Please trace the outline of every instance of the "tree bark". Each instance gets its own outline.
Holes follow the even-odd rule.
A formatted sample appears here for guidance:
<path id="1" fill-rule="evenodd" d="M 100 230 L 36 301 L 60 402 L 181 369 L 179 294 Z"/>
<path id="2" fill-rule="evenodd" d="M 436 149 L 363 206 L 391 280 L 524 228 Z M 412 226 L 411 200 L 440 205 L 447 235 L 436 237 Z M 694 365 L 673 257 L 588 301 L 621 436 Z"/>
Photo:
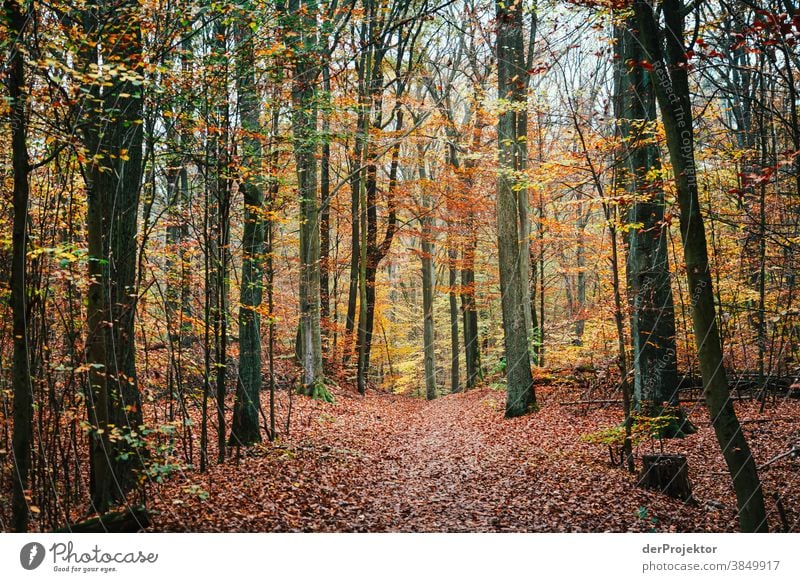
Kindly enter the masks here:
<path id="1" fill-rule="evenodd" d="M 322 129 L 322 140 L 320 164 L 320 197 L 321 203 L 320 218 L 320 308 L 321 330 L 323 345 L 324 361 L 329 361 L 331 357 L 331 343 L 330 338 L 332 327 L 335 323 L 330 321 L 330 273 L 331 269 L 330 254 L 330 203 L 330 162 L 331 158 L 330 143 L 330 107 L 326 106 L 323 112 Z M 329 101 L 331 88 L 329 64 L 330 51 L 324 57 L 321 71 L 323 83 L 324 99 Z"/>
<path id="2" fill-rule="evenodd" d="M 475 257 L 477 245 L 477 234 L 475 228 L 475 220 L 474 216 L 467 216 L 466 225 L 469 234 L 463 250 L 463 267 L 461 271 L 461 299 L 463 315 L 464 342 L 465 350 L 466 382 L 467 388 L 474 388 L 482 376 L 480 356 L 480 348 L 478 330 L 478 313 L 475 298 Z"/>
<path id="3" fill-rule="evenodd" d="M 663 0 L 662 5 L 665 21 L 665 30 L 662 37 L 652 6 L 645 0 L 635 0 L 633 6 L 647 60 L 653 68 L 651 79 L 662 115 L 681 215 L 680 224 L 688 286 L 691 296 L 693 327 L 703 381 L 705 397 L 717 439 L 730 472 L 737 498 L 741 531 L 747 532 L 767 532 L 768 528 L 762 491 L 755 463 L 732 404 L 722 354 L 716 316 L 703 219 L 700 213 L 694 154 L 694 138 L 686 52 L 683 45 L 684 21 L 682 0 Z M 666 41 L 666 58 L 661 48 Z"/>
<path id="4" fill-rule="evenodd" d="M 450 314 L 451 348 L 451 392 L 455 393 L 459 391 L 460 385 L 459 372 L 460 344 L 458 318 L 457 265 L 456 263 L 458 252 L 457 248 L 448 248 L 448 257 L 449 285 L 448 289 Z"/>
<path id="5" fill-rule="evenodd" d="M 249 445 L 261 440 L 259 424 L 261 380 L 261 317 L 259 311 L 263 297 L 264 248 L 265 238 L 264 211 L 264 195 L 260 172 L 262 152 L 260 140 L 257 135 L 261 134 L 259 119 L 259 97 L 256 86 L 255 55 L 251 31 L 243 22 L 237 30 L 239 49 L 237 67 L 237 82 L 239 98 L 239 114 L 244 137 L 241 142 L 241 158 L 245 173 L 240 179 L 240 188 L 243 192 L 244 204 L 244 224 L 242 246 L 242 266 L 239 319 L 239 341 L 240 347 L 239 370 L 230 439 L 230 444 Z"/>
<path id="6" fill-rule="evenodd" d="M 23 43 L 27 37 L 26 27 L 30 12 L 22 6 L 18 0 L 5 0 L 4 9 L 8 32 L 13 40 L 6 76 L 6 85 L 9 93 L 13 184 L 12 202 L 13 206 L 11 284 L 12 326 L 13 330 L 13 368 L 12 373 L 13 419 L 12 449 L 13 453 L 12 500 L 12 529 L 17 532 L 27 532 L 29 518 L 28 499 L 25 494 L 29 486 L 31 449 L 33 438 L 33 382 L 31 376 L 27 318 L 29 298 L 26 280 L 27 235 L 30 166 L 27 142 L 28 118 L 26 110 L 27 101 Z"/>
<path id="7" fill-rule="evenodd" d="M 300 331 L 301 365 L 303 369 L 303 383 L 307 394 L 311 396 L 321 395 L 323 378 L 320 314 L 320 238 L 319 207 L 317 197 L 317 147 L 316 143 L 318 111 L 315 86 L 319 73 L 318 35 L 316 30 L 317 0 L 291 0 L 289 4 L 290 13 L 300 18 L 299 31 L 297 36 L 292 86 L 294 146 L 300 207 Z"/>
<path id="8" fill-rule="evenodd" d="M 525 413 L 536 403 L 529 352 L 529 340 L 531 329 L 531 306 L 528 286 L 530 270 L 529 234 L 527 189 L 525 183 L 527 120 L 527 74 L 525 64 L 523 33 L 523 10 L 521 1 L 508 5 L 498 0 L 496 4 L 497 22 L 498 94 L 503 103 L 497 126 L 498 136 L 499 164 L 497 186 L 497 209 L 498 243 L 507 382 L 506 417 L 515 417 Z"/>
<path id="9" fill-rule="evenodd" d="M 421 255 L 422 277 L 423 309 L 424 372 L 425 376 L 426 398 L 431 401 L 437 397 L 435 350 L 434 304 L 434 284 L 435 274 L 433 265 L 435 248 L 432 229 L 433 223 L 431 202 L 426 182 L 427 175 L 424 163 L 423 145 L 418 144 L 419 162 L 418 168 L 420 180 L 422 187 L 422 213 L 420 218 L 421 228 Z"/>
<path id="10" fill-rule="evenodd" d="M 620 168 L 619 178 L 633 198 L 627 219 L 630 226 L 628 241 L 627 271 L 631 309 L 631 332 L 633 347 L 634 385 L 634 407 L 646 415 L 657 416 L 662 413 L 664 404 L 677 405 L 677 373 L 674 306 L 667 248 L 668 229 L 664 221 L 665 214 L 664 191 L 659 177 L 661 170 L 660 154 L 654 133 L 656 116 L 655 97 L 647 69 L 629 63 L 639 63 L 644 59 L 643 50 L 632 20 L 618 35 L 619 65 L 617 94 L 624 168 Z"/>
<path id="11" fill-rule="evenodd" d="M 104 5 L 83 10 L 80 15 L 87 38 L 101 40 L 111 34 L 117 35 L 118 42 L 110 45 L 100 44 L 84 48 L 81 54 L 84 67 L 97 62 L 118 63 L 127 68 L 129 77 L 109 87 L 101 87 L 100 83 L 89 85 L 86 94 L 92 105 L 87 108 L 83 130 L 84 144 L 91 160 L 86 166 L 87 192 L 87 230 L 90 282 L 87 297 L 87 360 L 90 386 L 92 471 L 91 490 L 94 508 L 102 512 L 114 504 L 122 502 L 137 483 L 136 473 L 141 464 L 143 451 L 137 444 L 138 438 L 131 434 L 142 423 L 141 402 L 136 378 L 134 324 L 136 303 L 137 229 L 139 198 L 142 179 L 143 113 L 142 83 L 143 75 L 142 44 L 138 2 L 126 0 L 114 8 Z M 115 116 L 97 115 L 97 108 L 105 112 L 115 112 Z"/>

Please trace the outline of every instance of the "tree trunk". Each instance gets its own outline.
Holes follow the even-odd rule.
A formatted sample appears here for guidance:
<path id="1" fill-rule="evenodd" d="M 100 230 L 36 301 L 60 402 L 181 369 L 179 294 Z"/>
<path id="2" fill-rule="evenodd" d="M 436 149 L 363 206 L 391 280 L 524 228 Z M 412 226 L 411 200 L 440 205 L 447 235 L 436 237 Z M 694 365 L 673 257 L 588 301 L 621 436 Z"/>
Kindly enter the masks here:
<path id="1" fill-rule="evenodd" d="M 118 42 L 107 46 L 102 44 L 81 53 L 84 66 L 100 61 L 125 63 L 129 78 L 109 88 L 94 84 L 87 87 L 87 98 L 95 102 L 87 109 L 83 140 L 93 163 L 87 165 L 87 229 L 90 283 L 87 298 L 88 337 L 86 351 L 90 385 L 92 471 L 91 488 L 93 507 L 99 511 L 121 502 L 137 483 L 136 472 L 142 462 L 142 450 L 135 444 L 139 438 L 130 435 L 142 423 L 141 402 L 136 379 L 134 325 L 136 303 L 137 229 L 139 197 L 142 179 L 143 113 L 142 81 L 143 69 L 141 33 L 138 2 L 127 0 L 121 4 L 84 10 L 80 15 L 87 37 L 100 40 L 111 34 L 117 35 Z M 106 112 L 116 112 L 112 120 L 96 114 L 98 108 Z"/>
<path id="2" fill-rule="evenodd" d="M 219 60 L 219 71 L 215 71 L 215 100 L 212 104 L 212 122 L 218 130 L 210 138 L 211 151 L 213 156 L 212 183 L 214 205 L 211 214 L 213 236 L 209 251 L 212 255 L 213 268 L 211 278 L 212 287 L 211 291 L 214 323 L 214 372 L 217 426 L 218 462 L 222 464 L 226 455 L 226 404 L 228 365 L 228 318 L 230 289 L 229 278 L 230 251 L 231 169 L 231 127 L 228 84 L 229 78 L 229 66 L 227 54 L 227 41 L 229 33 L 229 23 L 219 13 L 214 24 L 211 51 L 215 60 Z"/>
<path id="3" fill-rule="evenodd" d="M 465 350 L 466 380 L 467 388 L 474 388 L 482 376 L 480 357 L 480 349 L 478 331 L 478 315 L 475 298 L 475 274 L 474 270 L 477 239 L 475 228 L 475 221 L 474 216 L 467 216 L 466 226 L 468 233 L 468 238 L 463 250 L 463 267 L 461 271 L 461 298 L 463 314 L 464 342 Z"/>
<path id="4" fill-rule="evenodd" d="M 323 113 L 322 128 L 322 142 L 320 164 L 320 280 L 320 313 L 324 360 L 326 362 L 330 360 L 332 354 L 330 336 L 334 322 L 330 321 L 330 273 L 331 269 L 330 256 L 330 206 L 331 202 L 330 179 L 330 107 L 326 106 Z M 323 57 L 322 72 L 324 98 L 329 101 L 331 88 L 329 66 L 330 52 Z"/>
<path id="5" fill-rule="evenodd" d="M 320 319 L 320 236 L 319 209 L 317 197 L 317 159 L 316 130 L 318 114 L 316 99 L 315 83 L 319 73 L 318 35 L 316 29 L 317 7 L 316 0 L 290 0 L 290 14 L 300 16 L 299 32 L 296 49 L 292 87 L 294 146 L 300 204 L 300 287 L 299 291 L 301 364 L 303 371 L 303 381 L 306 393 L 312 396 L 323 396 L 323 376 Z"/>
<path id="6" fill-rule="evenodd" d="M 422 222 L 421 242 L 422 254 L 421 258 L 422 266 L 423 306 L 424 328 L 423 332 L 424 342 L 424 367 L 426 391 L 426 396 L 429 401 L 437 397 L 435 353 L 435 333 L 433 309 L 434 268 L 433 261 L 434 246 L 432 239 L 431 219 L 423 215 Z M 430 201 L 423 201 L 423 212 L 427 209 L 426 203 Z"/>
<path id="7" fill-rule="evenodd" d="M 693 327 L 703 381 L 705 397 L 717 438 L 731 475 L 737 498 L 741 531 L 747 532 L 767 532 L 768 528 L 762 491 L 755 463 L 737 417 L 730 397 L 717 326 L 711 275 L 709 267 L 703 219 L 700 213 L 694 156 L 693 127 L 686 52 L 683 45 L 684 31 L 683 4 L 681 0 L 665 0 L 662 4 L 666 27 L 663 37 L 658 26 L 652 6 L 645 0 L 636 0 L 633 5 L 647 59 L 655 71 L 651 78 L 662 115 L 681 215 L 680 224 L 688 286 L 691 296 Z M 666 40 L 666 63 L 661 44 Z"/>
<path id="8" fill-rule="evenodd" d="M 421 254 L 422 276 L 423 310 L 424 371 L 425 375 L 426 397 L 430 401 L 437 398 L 435 350 L 434 303 L 434 294 L 435 274 L 433 265 L 435 248 L 432 229 L 433 223 L 431 202 L 426 184 L 427 176 L 424 161 L 423 144 L 417 144 L 419 159 L 418 171 L 422 188 L 422 213 L 420 218 L 421 228 Z"/>
<path id="9" fill-rule="evenodd" d="M 458 249 L 450 247 L 448 251 L 449 291 L 450 322 L 451 340 L 451 392 L 455 393 L 459 391 L 459 374 L 460 344 L 458 318 L 457 267 L 456 262 Z"/>
<path id="10" fill-rule="evenodd" d="M 350 179 L 351 199 L 351 256 L 349 274 L 348 298 L 345 327 L 345 345 L 343 359 L 343 363 L 347 363 L 352 355 L 353 345 L 353 337 L 356 327 L 356 312 L 359 296 L 359 280 L 361 252 L 361 202 L 363 182 L 361 166 L 363 157 L 363 145 L 366 138 L 366 132 L 363 126 L 366 118 L 365 107 L 360 96 L 356 127 L 356 134 L 354 152 L 351 161 L 352 175 Z"/>
<path id="11" fill-rule="evenodd" d="M 239 112 L 243 134 L 241 145 L 242 166 L 247 170 L 240 180 L 240 188 L 243 192 L 244 204 L 244 224 L 242 246 L 242 265 L 239 318 L 239 341 L 240 347 L 239 370 L 230 439 L 230 444 L 249 445 L 261 440 L 259 423 L 261 380 L 261 317 L 259 311 L 263 297 L 264 245 L 265 239 L 264 216 L 264 196 L 260 176 L 262 151 L 260 140 L 255 136 L 261 133 L 259 118 L 259 97 L 256 86 L 255 55 L 251 30 L 242 23 L 237 30 L 239 49 L 237 67 L 237 84 L 239 99 Z"/>
<path id="12" fill-rule="evenodd" d="M 26 320 L 29 300 L 26 279 L 27 234 L 30 168 L 27 141 L 28 119 L 26 109 L 27 102 L 23 45 L 27 35 L 25 30 L 28 13 L 17 0 L 5 0 L 4 5 L 9 33 L 13 43 L 7 71 L 6 83 L 10 100 L 10 116 L 13 177 L 13 213 L 11 283 L 11 294 L 13 341 L 13 364 L 12 381 L 13 403 L 13 424 L 12 447 L 14 460 L 12 482 L 12 529 L 17 532 L 26 532 L 29 523 L 28 499 L 25 494 L 28 489 L 33 431 L 33 388 L 28 341 L 28 326 Z"/>
<path id="13" fill-rule="evenodd" d="M 280 109 L 277 97 L 278 88 L 273 96 L 271 121 L 269 173 L 268 218 L 265 222 L 266 256 L 266 277 L 267 305 L 269 316 L 268 339 L 269 374 L 269 438 L 272 442 L 277 436 L 275 427 L 276 421 L 276 411 L 275 402 L 276 392 L 275 369 L 275 338 L 274 291 L 275 270 L 274 265 L 274 229 L 273 218 L 277 203 L 280 186 L 280 182 L 278 178 L 278 167 L 280 156 L 280 150 L 278 144 L 279 119 Z"/>
<path id="14" fill-rule="evenodd" d="M 529 237 L 527 189 L 521 173 L 525 171 L 527 122 L 526 115 L 527 102 L 523 31 L 523 10 L 521 2 L 509 4 L 497 0 L 497 20 L 498 95 L 505 103 L 498 120 L 499 173 L 497 183 L 497 209 L 498 243 L 507 382 L 506 417 L 514 417 L 526 413 L 536 402 L 529 353 L 529 340 L 531 328 L 530 299 L 528 287 L 530 268 Z"/>
<path id="15" fill-rule="evenodd" d="M 386 190 L 387 206 L 387 216 L 385 233 L 382 242 L 378 242 L 378 216 L 377 209 L 378 195 L 377 178 L 379 161 L 384 152 L 379 152 L 376 141 L 367 139 L 365 150 L 366 163 L 362 196 L 360 202 L 363 206 L 361 216 L 361 259 L 364 263 L 360 272 L 362 289 L 360 297 L 363 302 L 359 317 L 358 358 L 358 390 L 363 394 L 366 389 L 375 317 L 375 290 L 377 271 L 380 263 L 389 251 L 398 225 L 395 198 L 399 165 L 400 141 L 392 147 L 388 186 Z M 385 87 L 384 60 L 391 42 L 390 36 L 396 29 L 397 39 L 397 51 L 393 82 L 396 86 L 394 114 L 395 122 L 394 133 L 399 134 L 403 128 L 404 112 L 400 101 L 408 82 L 408 76 L 414 65 L 412 58 L 414 44 L 421 29 L 420 24 L 412 19 L 410 23 L 410 31 L 416 27 L 417 33 L 409 35 L 402 24 L 395 27 L 396 23 L 387 18 L 387 14 L 393 14 L 399 19 L 412 4 L 400 1 L 387 13 L 377 3 L 369 2 L 367 7 L 370 19 L 374 20 L 369 38 L 372 46 L 363 62 L 366 66 L 364 88 L 368 89 L 371 112 L 368 121 L 375 132 L 383 132 L 383 99 Z M 408 69 L 405 75 L 401 75 L 405 54 L 409 55 Z"/>
<path id="16" fill-rule="evenodd" d="M 647 69 L 640 66 L 631 67 L 625 63 L 640 63 L 644 58 L 643 51 L 632 21 L 619 31 L 618 105 L 617 111 L 624 148 L 619 180 L 631 194 L 633 201 L 628 210 L 629 236 L 627 270 L 631 308 L 631 332 L 633 347 L 634 385 L 634 407 L 650 417 L 662 414 L 664 403 L 676 406 L 678 385 L 675 336 L 675 319 L 667 247 L 668 229 L 664 222 L 664 193 L 660 178 L 653 179 L 648 176 L 660 175 L 661 167 L 659 148 L 654 134 L 656 117 L 655 98 Z"/>
<path id="17" fill-rule="evenodd" d="M 474 388 L 483 375 L 481 366 L 479 334 L 478 329 L 478 313 L 476 304 L 475 269 L 475 262 L 478 243 L 477 238 L 477 220 L 475 211 L 470 205 L 463 222 L 466 238 L 462 252 L 461 289 L 461 296 L 463 315 L 465 355 L 465 363 L 467 378 L 466 384 L 468 388 Z M 475 152 L 479 149 L 482 130 L 485 125 L 481 111 L 479 107 L 476 113 L 478 120 L 472 130 L 472 148 Z M 464 161 L 465 174 L 464 187 L 468 190 L 474 187 L 473 173 L 476 167 L 476 160 L 469 158 Z"/>

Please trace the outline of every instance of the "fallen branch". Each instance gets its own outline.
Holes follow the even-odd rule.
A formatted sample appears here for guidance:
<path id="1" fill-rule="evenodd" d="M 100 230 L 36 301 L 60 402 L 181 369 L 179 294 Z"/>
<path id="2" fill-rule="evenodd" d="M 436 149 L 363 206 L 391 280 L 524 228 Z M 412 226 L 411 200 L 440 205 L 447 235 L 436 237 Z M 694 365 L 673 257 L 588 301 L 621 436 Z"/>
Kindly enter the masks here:
<path id="1" fill-rule="evenodd" d="M 53 530 L 53 533 L 134 533 L 146 528 L 151 525 L 149 514 L 146 508 L 142 506 L 137 506 L 118 512 L 111 512 L 77 523 Z"/>
<path id="2" fill-rule="evenodd" d="M 587 404 L 622 404 L 622 400 L 610 399 L 597 399 L 595 400 L 581 400 L 565 402 L 560 402 L 559 405 L 562 406 L 567 406 Z"/>
<path id="3" fill-rule="evenodd" d="M 619 399 L 584 399 L 586 400 L 581 400 L 562 402 L 559 403 L 560 406 L 570 406 L 588 404 L 623 404 L 623 401 Z M 705 398 L 680 398 L 679 403 L 705 403 Z M 747 400 L 752 400 L 752 397 L 738 396 L 729 396 L 729 399 L 734 401 Z M 755 420 L 756 423 L 761 420 Z"/>
<path id="4" fill-rule="evenodd" d="M 750 419 L 741 419 L 739 424 L 751 424 L 755 423 L 757 424 L 773 422 L 795 422 L 798 420 L 794 418 L 784 417 L 779 417 L 777 418 L 772 418 Z M 712 423 L 709 421 L 700 421 L 699 424 L 703 424 L 708 425 Z"/>
<path id="5" fill-rule="evenodd" d="M 765 463 L 758 467 L 759 471 L 764 469 L 768 467 L 778 461 L 791 456 L 796 456 L 800 455 L 800 446 L 796 445 L 793 445 L 790 450 L 780 454 L 774 457 Z"/>

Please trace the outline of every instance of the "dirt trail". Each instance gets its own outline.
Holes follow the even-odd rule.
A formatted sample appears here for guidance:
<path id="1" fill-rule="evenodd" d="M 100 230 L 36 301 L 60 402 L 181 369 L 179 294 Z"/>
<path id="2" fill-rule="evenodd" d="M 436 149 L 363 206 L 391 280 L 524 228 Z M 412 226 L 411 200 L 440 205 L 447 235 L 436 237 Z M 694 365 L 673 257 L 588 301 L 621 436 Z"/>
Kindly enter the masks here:
<path id="1" fill-rule="evenodd" d="M 671 451 L 687 453 L 699 508 L 635 487 L 635 477 L 610 466 L 604 448 L 584 442 L 580 435 L 620 422 L 616 411 L 598 409 L 587 414 L 558 407 L 554 397 L 544 393 L 542 411 L 519 419 L 502 419 L 504 393 L 483 389 L 430 401 L 372 393 L 364 399 L 346 392 L 332 406 L 297 397 L 290 438 L 253 448 L 242 459 L 215 466 L 204 476 L 190 470 L 153 490 L 154 529 L 162 531 L 675 531 L 734 531 L 736 526 L 731 490 L 717 473 L 725 471 L 710 429 L 702 426 L 697 435 L 670 443 Z M 780 487 L 793 503 L 800 500 L 797 472 L 787 465 L 786 471 L 769 472 L 764 488 Z M 752 443 L 759 458 L 769 457 L 782 441 L 755 436 Z M 724 508 L 703 505 L 706 500 L 724 504 Z"/>

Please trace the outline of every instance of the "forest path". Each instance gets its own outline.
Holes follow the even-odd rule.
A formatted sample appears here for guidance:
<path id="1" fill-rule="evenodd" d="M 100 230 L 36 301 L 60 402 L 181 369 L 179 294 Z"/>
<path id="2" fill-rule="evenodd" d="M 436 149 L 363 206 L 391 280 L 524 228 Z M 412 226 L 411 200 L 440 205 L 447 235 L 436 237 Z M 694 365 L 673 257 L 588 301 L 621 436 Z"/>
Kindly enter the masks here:
<path id="1" fill-rule="evenodd" d="M 717 476 L 725 468 L 710 427 L 702 425 L 698 434 L 670 444 L 671 450 L 687 454 L 700 507 L 692 507 L 661 494 L 635 488 L 635 476 L 610 466 L 604 447 L 584 442 L 582 435 L 620 423 L 619 410 L 595 409 L 590 413 L 558 406 L 556 395 L 542 389 L 540 411 L 517 419 L 503 419 L 505 393 L 484 388 L 431 401 L 374 392 L 362 397 L 347 391 L 337 392 L 337 403 L 330 405 L 297 396 L 293 401 L 292 431 L 274 443 L 262 443 L 202 474 L 190 469 L 152 489 L 149 502 L 154 514 L 154 530 L 161 531 L 620 531 L 735 531 L 734 499 L 726 482 Z M 769 458 L 783 443 L 773 437 L 753 440 L 758 458 Z M 702 506 L 706 498 L 725 505 L 723 510 Z M 279 418 L 285 418 L 287 401 L 279 401 Z M 771 477 L 786 478 L 776 470 L 767 475 Z"/>
<path id="2" fill-rule="evenodd" d="M 526 479 L 526 461 L 509 449 L 509 443 L 501 440 L 491 441 L 483 429 L 463 407 L 463 398 L 448 396 L 424 404 L 408 421 L 402 431 L 405 437 L 397 440 L 379 457 L 376 472 L 389 495 L 376 495 L 370 509 L 382 515 L 388 529 L 403 531 L 494 531 L 512 526 L 515 517 L 511 514 L 513 491 L 504 491 L 503 482 L 513 476 Z M 497 407 L 498 400 L 486 399 L 482 405 Z M 535 481 L 535 475 L 527 475 L 529 487 Z"/>

